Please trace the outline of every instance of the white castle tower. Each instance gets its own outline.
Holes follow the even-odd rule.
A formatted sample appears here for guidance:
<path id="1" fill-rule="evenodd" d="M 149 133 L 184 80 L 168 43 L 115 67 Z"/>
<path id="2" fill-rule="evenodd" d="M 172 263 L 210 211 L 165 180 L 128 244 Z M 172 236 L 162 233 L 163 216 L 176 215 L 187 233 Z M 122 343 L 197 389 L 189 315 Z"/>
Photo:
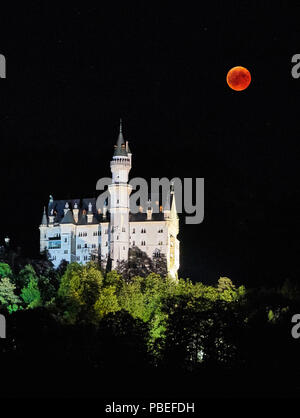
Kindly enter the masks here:
<path id="1" fill-rule="evenodd" d="M 118 261 L 128 261 L 129 241 L 129 210 L 130 212 L 129 198 L 132 188 L 128 183 L 129 172 L 131 168 L 131 153 L 128 146 L 128 142 L 125 144 L 122 131 L 122 120 L 120 120 L 120 128 L 119 135 L 113 158 L 110 164 L 112 175 L 112 183 L 109 187 L 110 199 L 110 256 L 113 269 L 117 267 Z"/>

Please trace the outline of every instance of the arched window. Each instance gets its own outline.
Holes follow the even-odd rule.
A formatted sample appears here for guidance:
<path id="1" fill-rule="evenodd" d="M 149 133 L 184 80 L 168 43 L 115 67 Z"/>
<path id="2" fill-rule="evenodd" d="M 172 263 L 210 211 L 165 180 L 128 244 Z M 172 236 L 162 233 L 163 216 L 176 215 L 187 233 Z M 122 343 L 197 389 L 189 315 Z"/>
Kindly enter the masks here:
<path id="1" fill-rule="evenodd" d="M 153 254 L 154 257 L 159 257 L 160 255 L 161 254 L 159 249 L 155 249 L 154 253 Z"/>

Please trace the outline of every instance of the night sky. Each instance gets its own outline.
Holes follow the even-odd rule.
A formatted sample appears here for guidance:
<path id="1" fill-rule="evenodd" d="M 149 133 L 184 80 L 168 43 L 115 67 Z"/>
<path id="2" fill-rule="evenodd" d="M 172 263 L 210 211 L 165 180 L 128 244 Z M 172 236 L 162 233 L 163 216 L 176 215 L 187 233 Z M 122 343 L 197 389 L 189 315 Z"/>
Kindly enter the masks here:
<path id="1" fill-rule="evenodd" d="M 201 2 L 176 4 L 172 2 L 153 3 L 143 2 L 115 2 L 109 6 L 100 1 L 96 8 L 87 4 L 31 3 L 8 10 L 1 6 L 0 51 L 7 59 L 7 79 L 0 79 L 1 202 L 0 209 L 0 241 L 8 234 L 14 246 L 21 246 L 25 255 L 36 256 L 39 250 L 39 224 L 50 193 L 56 199 L 97 196 L 95 186 L 98 179 L 111 174 L 109 165 L 118 133 L 119 117 L 123 118 L 124 138 L 129 140 L 133 156 L 132 177 L 205 177 L 205 218 L 203 224 L 186 226 L 181 218 L 181 276 L 214 284 L 220 276 L 228 276 L 237 284 L 252 286 L 263 284 L 276 285 L 288 277 L 298 277 L 299 205 L 298 169 L 300 128 L 300 81 L 291 77 L 291 57 L 300 51 L 299 9 L 294 9 L 283 2 L 245 1 Z M 226 72 L 238 64 L 250 69 L 252 81 L 248 89 L 242 92 L 234 92 L 226 84 Z"/>

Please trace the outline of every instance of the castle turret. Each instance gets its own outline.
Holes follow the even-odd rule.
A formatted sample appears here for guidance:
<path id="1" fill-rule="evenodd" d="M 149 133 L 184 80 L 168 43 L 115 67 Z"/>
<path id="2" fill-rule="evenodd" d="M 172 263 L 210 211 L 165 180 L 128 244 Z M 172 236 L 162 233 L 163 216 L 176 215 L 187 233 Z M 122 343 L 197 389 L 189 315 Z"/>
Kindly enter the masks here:
<path id="1" fill-rule="evenodd" d="M 88 223 L 92 223 L 93 219 L 93 215 L 94 217 L 92 210 L 92 204 L 90 201 L 88 205 L 87 221 Z"/>
<path id="2" fill-rule="evenodd" d="M 46 208 L 44 206 L 44 209 L 41 224 L 39 228 L 40 230 L 40 251 L 42 252 L 46 250 L 48 246 L 47 228 L 48 224 L 47 216 L 46 212 Z"/>
<path id="3" fill-rule="evenodd" d="M 153 209 L 151 205 L 151 200 L 148 201 L 147 214 L 147 220 L 151 220 L 152 218 Z"/>
<path id="4" fill-rule="evenodd" d="M 122 261 L 128 261 L 129 241 L 129 197 L 132 189 L 128 182 L 128 178 L 131 167 L 131 153 L 129 150 L 128 143 L 125 144 L 122 129 L 122 122 L 120 119 L 120 127 L 119 134 L 112 161 L 110 165 L 112 173 L 112 183 L 109 187 L 110 197 L 110 257 L 112 261 L 112 267 L 113 269 L 117 267 L 117 260 Z"/>
<path id="5" fill-rule="evenodd" d="M 78 223 L 79 215 L 79 211 L 77 202 L 75 202 L 73 209 L 73 215 L 75 223 Z"/>
<path id="6" fill-rule="evenodd" d="M 167 220 L 169 234 L 168 241 L 168 254 L 167 258 L 168 262 L 168 270 L 171 276 L 177 277 L 177 272 L 179 268 L 179 241 L 177 238 L 179 231 L 179 221 L 177 212 L 176 207 L 176 202 L 174 190 L 174 185 L 171 186 L 170 199 L 168 202 L 170 208 L 166 215 L 168 215 Z"/>

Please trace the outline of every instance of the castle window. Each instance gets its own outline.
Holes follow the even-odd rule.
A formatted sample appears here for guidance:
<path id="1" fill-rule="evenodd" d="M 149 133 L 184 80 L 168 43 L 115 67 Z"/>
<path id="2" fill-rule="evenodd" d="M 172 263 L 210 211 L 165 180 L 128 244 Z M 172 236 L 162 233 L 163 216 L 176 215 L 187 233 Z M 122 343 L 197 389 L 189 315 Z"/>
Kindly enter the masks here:
<path id="1" fill-rule="evenodd" d="M 119 236 L 117 236 L 117 240 L 119 240 Z"/>
<path id="2" fill-rule="evenodd" d="M 160 257 L 160 253 L 161 255 L 160 250 L 156 249 L 153 254 L 154 257 Z"/>
<path id="3" fill-rule="evenodd" d="M 163 228 L 160 228 L 158 231 L 158 233 L 163 233 Z"/>
<path id="4" fill-rule="evenodd" d="M 64 241 L 66 244 L 68 240 L 67 239 L 66 237 L 64 240 Z"/>
<path id="5" fill-rule="evenodd" d="M 144 246 L 146 245 L 146 242 L 145 241 L 141 241 L 141 245 Z"/>
<path id="6" fill-rule="evenodd" d="M 68 254 L 68 250 L 64 250 L 64 254 Z"/>
<path id="7" fill-rule="evenodd" d="M 133 228 L 132 233 L 135 233 L 135 228 Z"/>
<path id="8" fill-rule="evenodd" d="M 84 248 L 87 248 L 87 243 L 85 243 Z"/>
<path id="9" fill-rule="evenodd" d="M 134 242 L 133 240 L 132 245 L 135 246 L 135 241 Z"/>
<path id="10" fill-rule="evenodd" d="M 80 256 L 77 256 L 76 259 L 78 261 L 80 261 Z"/>
<path id="11" fill-rule="evenodd" d="M 108 229 L 106 229 L 105 232 L 105 234 L 108 234 Z"/>
<path id="12" fill-rule="evenodd" d="M 141 231 L 141 233 L 146 233 L 146 229 L 142 228 Z"/>
<path id="13" fill-rule="evenodd" d="M 105 245 L 108 246 L 108 242 L 107 241 Z"/>
<path id="14" fill-rule="evenodd" d="M 117 204 L 119 204 L 119 199 L 117 199 Z"/>
<path id="15" fill-rule="evenodd" d="M 77 247 L 77 249 L 81 249 L 81 244 L 78 244 Z"/>
<path id="16" fill-rule="evenodd" d="M 123 228 L 122 226 L 122 232 L 125 232 L 126 231 L 124 226 Z"/>
<path id="17" fill-rule="evenodd" d="M 163 242 L 161 241 L 159 241 L 158 245 L 163 245 Z"/>

